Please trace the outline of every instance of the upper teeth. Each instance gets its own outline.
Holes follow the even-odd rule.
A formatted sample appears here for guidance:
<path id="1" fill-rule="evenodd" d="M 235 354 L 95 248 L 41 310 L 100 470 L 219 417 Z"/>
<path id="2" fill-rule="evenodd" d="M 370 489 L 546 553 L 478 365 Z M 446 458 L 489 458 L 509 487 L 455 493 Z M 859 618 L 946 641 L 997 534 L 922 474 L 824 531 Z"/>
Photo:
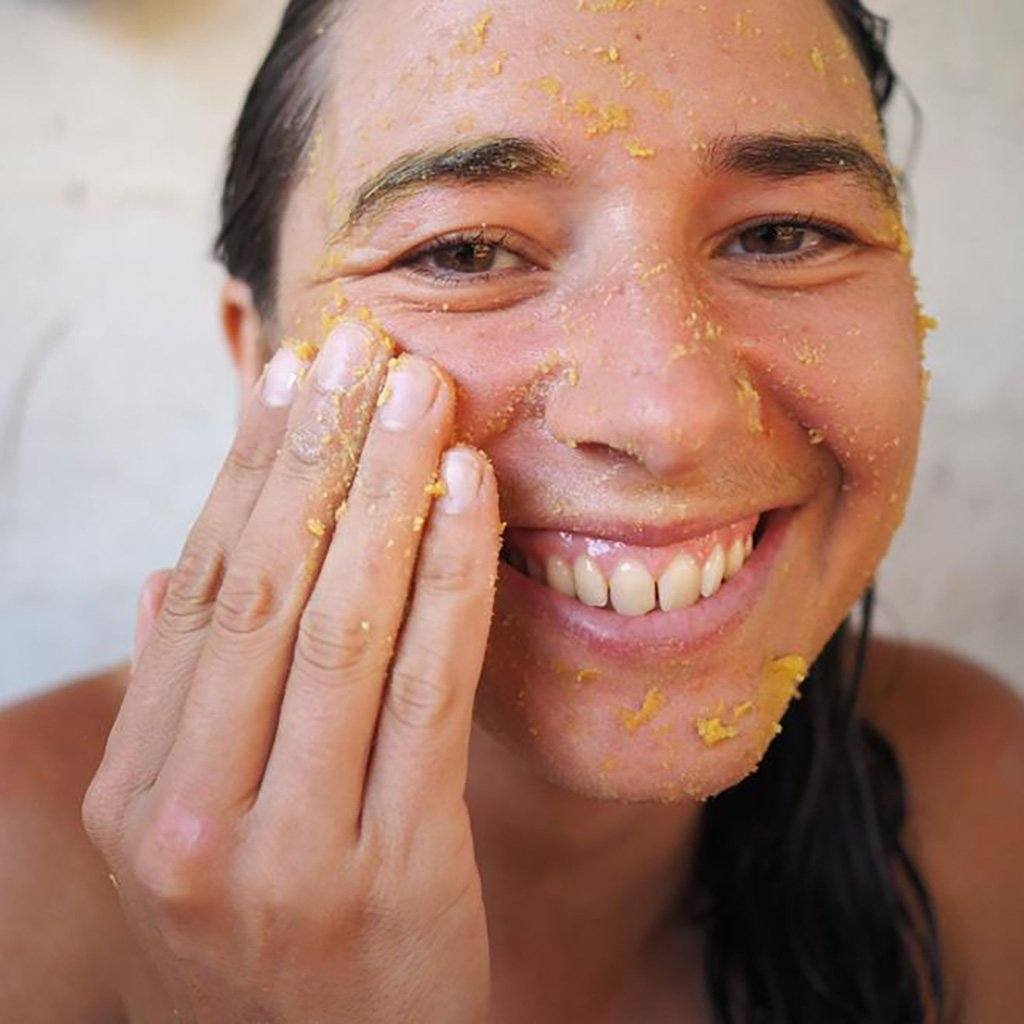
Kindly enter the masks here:
<path id="1" fill-rule="evenodd" d="M 753 548 L 753 537 L 733 539 L 727 549 L 717 542 L 701 564 L 689 553 L 678 554 L 656 580 L 643 564 L 629 557 L 618 562 L 608 579 L 595 559 L 587 555 L 578 555 L 571 564 L 564 558 L 556 555 L 549 556 L 543 565 L 532 557 L 525 559 L 518 551 L 508 551 L 508 561 L 537 581 L 593 607 L 605 607 L 609 604 L 619 614 L 634 616 L 646 614 L 658 606 L 663 612 L 686 608 L 701 598 L 708 598 L 717 593 L 723 581 L 732 578 L 741 569 Z"/>

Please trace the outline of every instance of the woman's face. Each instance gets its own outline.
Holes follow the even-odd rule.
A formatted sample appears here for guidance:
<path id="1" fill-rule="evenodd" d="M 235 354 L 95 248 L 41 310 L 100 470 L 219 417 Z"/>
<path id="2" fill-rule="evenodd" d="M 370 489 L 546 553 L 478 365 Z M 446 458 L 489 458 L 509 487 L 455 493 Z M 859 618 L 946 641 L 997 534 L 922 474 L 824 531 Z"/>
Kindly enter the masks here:
<path id="1" fill-rule="evenodd" d="M 500 564 L 493 626 L 477 706 L 477 722 L 558 786 L 597 796 L 665 800 L 712 795 L 752 772 L 772 739 L 797 681 L 869 580 L 904 511 L 923 408 L 918 316 L 904 235 L 886 184 L 883 145 L 861 67 L 823 0 L 633 0 L 357 2 L 324 42 L 330 88 L 283 225 L 277 335 L 316 342 L 342 312 L 372 317 L 398 344 L 441 364 L 458 384 L 458 438 L 485 450 L 497 471 L 511 562 Z M 595 607 L 609 585 L 615 607 Z M 714 592 L 724 554 L 729 578 Z M 756 547 L 737 573 L 752 531 Z"/>

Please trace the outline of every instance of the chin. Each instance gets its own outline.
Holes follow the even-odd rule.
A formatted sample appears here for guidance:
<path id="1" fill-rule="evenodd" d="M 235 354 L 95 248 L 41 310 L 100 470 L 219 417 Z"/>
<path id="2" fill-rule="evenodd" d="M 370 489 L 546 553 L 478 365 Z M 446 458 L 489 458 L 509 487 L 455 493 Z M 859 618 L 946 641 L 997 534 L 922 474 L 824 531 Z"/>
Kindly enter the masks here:
<path id="1" fill-rule="evenodd" d="M 476 721 L 528 770 L 561 789 L 590 798 L 631 802 L 702 801 L 737 784 L 757 769 L 809 667 L 848 610 L 873 569 L 849 550 L 843 552 L 841 574 L 821 573 L 821 552 L 829 548 L 832 520 L 828 506 L 809 504 L 756 517 L 744 561 L 713 595 L 680 610 L 625 617 L 608 608 L 586 608 L 523 569 L 522 559 L 507 551 L 500 566 L 494 618 L 476 703 Z"/>

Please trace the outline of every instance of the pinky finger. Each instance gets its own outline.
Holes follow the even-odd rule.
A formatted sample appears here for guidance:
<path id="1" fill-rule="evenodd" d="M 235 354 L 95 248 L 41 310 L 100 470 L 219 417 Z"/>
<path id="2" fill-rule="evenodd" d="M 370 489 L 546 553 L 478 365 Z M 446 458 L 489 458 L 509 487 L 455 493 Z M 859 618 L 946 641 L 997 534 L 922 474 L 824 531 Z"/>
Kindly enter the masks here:
<path id="1" fill-rule="evenodd" d="M 138 601 L 135 633 L 131 666 L 133 672 L 154 628 L 158 616 L 163 604 L 172 570 L 160 570 L 149 575 L 143 585 Z"/>

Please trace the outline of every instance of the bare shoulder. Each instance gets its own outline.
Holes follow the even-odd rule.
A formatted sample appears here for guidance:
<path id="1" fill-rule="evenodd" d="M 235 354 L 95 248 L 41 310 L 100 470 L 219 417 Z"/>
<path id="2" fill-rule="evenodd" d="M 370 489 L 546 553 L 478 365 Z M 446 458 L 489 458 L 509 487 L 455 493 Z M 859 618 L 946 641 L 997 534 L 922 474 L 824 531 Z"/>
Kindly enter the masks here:
<path id="1" fill-rule="evenodd" d="M 4 906 L 0 919 L 0 999 L 6 1019 L 29 1023 L 62 1020 L 110 1022 L 121 1018 L 111 970 L 123 932 L 118 904 L 103 863 L 89 842 L 80 821 L 81 800 L 101 757 L 118 705 L 117 675 L 110 673 L 77 682 L 0 711 L 0 905 Z"/>
<path id="2" fill-rule="evenodd" d="M 1016 1019 L 1024 1002 L 1024 977 L 1019 954 L 1024 945 L 1024 885 L 1020 879 L 1024 850 L 1024 701 L 1007 683 L 979 665 L 951 653 L 933 648 L 880 640 L 871 651 L 862 706 L 866 717 L 895 747 L 904 770 L 908 796 L 907 844 L 922 870 L 936 904 L 949 981 L 961 1010 L 961 1024 L 997 1024 Z"/>

